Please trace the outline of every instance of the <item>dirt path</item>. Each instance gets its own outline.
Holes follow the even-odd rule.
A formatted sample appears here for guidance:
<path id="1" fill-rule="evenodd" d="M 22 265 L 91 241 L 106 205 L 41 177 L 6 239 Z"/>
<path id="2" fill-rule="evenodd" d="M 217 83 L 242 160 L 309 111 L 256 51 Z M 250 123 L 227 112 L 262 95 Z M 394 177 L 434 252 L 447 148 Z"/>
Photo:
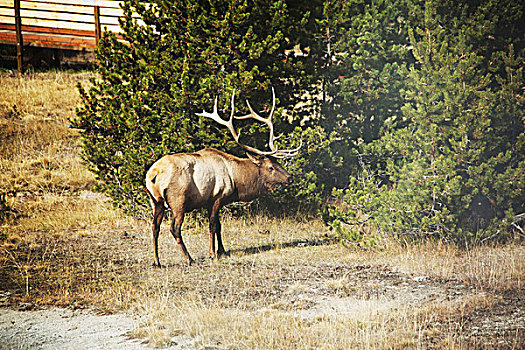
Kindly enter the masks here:
<path id="1" fill-rule="evenodd" d="M 58 308 L 23 311 L 7 309 L 0 309 L 0 349 L 127 349 L 132 350 L 151 349 L 146 345 L 139 340 L 131 339 L 126 335 L 139 325 L 140 318 L 135 318 L 125 314 L 99 315 L 90 310 L 73 310 Z M 178 343 L 173 343 L 169 349 L 193 349 L 192 343 L 182 340 Z"/>

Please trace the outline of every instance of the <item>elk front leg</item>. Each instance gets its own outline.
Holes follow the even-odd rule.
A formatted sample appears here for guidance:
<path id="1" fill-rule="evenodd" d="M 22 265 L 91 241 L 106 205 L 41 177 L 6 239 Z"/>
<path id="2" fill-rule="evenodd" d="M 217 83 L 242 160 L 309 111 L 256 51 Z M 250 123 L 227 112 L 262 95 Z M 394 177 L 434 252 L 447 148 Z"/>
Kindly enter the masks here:
<path id="1" fill-rule="evenodd" d="M 160 230 L 160 226 L 162 222 L 164 215 L 165 210 L 164 209 L 164 205 L 163 201 L 156 202 L 152 200 L 152 203 L 154 214 L 153 213 L 152 231 L 153 234 L 152 239 L 154 251 L 154 259 L 153 266 L 161 267 L 158 254 L 158 239 Z"/>
<path id="2" fill-rule="evenodd" d="M 189 265 L 193 265 L 194 261 L 189 254 L 187 250 L 183 241 L 181 233 L 181 229 L 184 217 L 184 211 L 178 212 L 173 212 L 173 219 L 171 225 L 171 232 L 173 236 L 178 244 Z"/>
<path id="3" fill-rule="evenodd" d="M 219 257 L 225 254 L 225 251 L 222 243 L 221 232 L 221 225 L 219 217 L 220 208 L 221 208 L 220 200 L 217 200 L 209 210 L 209 219 L 210 241 L 210 258 Z M 217 237 L 218 248 L 217 253 L 215 251 L 215 237 Z"/>
<path id="4" fill-rule="evenodd" d="M 220 227 L 220 221 L 219 223 L 219 229 L 217 233 L 217 240 L 218 246 L 217 253 L 218 257 L 220 257 L 227 254 L 223 246 Z"/>

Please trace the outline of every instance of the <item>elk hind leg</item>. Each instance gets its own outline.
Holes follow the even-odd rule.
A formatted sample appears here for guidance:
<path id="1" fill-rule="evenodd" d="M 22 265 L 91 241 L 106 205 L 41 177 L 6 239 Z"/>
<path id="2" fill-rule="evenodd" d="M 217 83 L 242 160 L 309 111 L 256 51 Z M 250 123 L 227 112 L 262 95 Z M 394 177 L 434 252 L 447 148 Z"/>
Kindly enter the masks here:
<path id="1" fill-rule="evenodd" d="M 171 232 L 179 246 L 189 265 L 193 265 L 194 261 L 189 254 L 183 241 L 181 233 L 181 230 L 184 217 L 184 210 L 177 211 L 173 211 L 172 208 L 173 216 L 171 227 Z"/>
<path id="2" fill-rule="evenodd" d="M 152 231 L 152 235 L 153 233 L 152 239 L 154 251 L 154 259 L 153 266 L 161 267 L 158 254 L 158 239 L 160 231 L 160 227 L 165 213 L 164 202 L 163 200 L 156 201 L 152 199 L 153 214 Z"/>

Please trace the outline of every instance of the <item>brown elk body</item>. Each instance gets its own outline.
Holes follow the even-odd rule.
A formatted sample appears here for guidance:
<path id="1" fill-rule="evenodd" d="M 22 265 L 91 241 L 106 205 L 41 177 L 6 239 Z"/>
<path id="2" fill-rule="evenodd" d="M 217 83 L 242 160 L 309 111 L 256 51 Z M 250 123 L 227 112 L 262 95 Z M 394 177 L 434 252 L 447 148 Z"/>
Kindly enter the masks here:
<path id="1" fill-rule="evenodd" d="M 210 237 L 210 257 L 225 255 L 225 251 L 222 241 L 219 214 L 221 207 L 232 202 L 253 200 L 267 190 L 271 190 L 282 184 L 288 183 L 291 178 L 290 174 L 277 162 L 276 158 L 283 158 L 295 155 L 298 150 L 279 150 L 273 146 L 273 130 L 270 118 L 265 119 L 260 117 L 250 108 L 251 114 L 237 119 L 250 117 L 266 123 L 270 126 L 270 142 L 271 152 L 263 152 L 240 143 L 232 124 L 234 99 L 232 94 L 232 113 L 229 121 L 222 120 L 218 115 L 216 99 L 213 113 L 204 112 L 200 115 L 211 118 L 230 129 L 235 139 L 247 152 L 248 158 L 240 158 L 212 148 L 207 148 L 195 153 L 181 153 L 164 156 L 152 165 L 146 176 L 146 184 L 153 210 L 153 220 L 152 229 L 153 233 L 154 265 L 160 267 L 158 252 L 158 241 L 160 226 L 167 207 L 172 211 L 171 233 L 179 245 L 190 266 L 193 260 L 187 250 L 181 235 L 181 228 L 185 213 L 197 209 L 203 208 L 208 210 Z M 217 251 L 215 251 L 215 237 L 217 241 Z"/>

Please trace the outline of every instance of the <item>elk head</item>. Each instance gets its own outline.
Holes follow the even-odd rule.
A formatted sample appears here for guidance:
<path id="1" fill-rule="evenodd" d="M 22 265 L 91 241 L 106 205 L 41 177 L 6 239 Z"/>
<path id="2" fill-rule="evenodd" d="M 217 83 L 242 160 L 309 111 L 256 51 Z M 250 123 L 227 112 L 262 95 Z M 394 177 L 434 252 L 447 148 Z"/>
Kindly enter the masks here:
<path id="1" fill-rule="evenodd" d="M 263 156 L 252 154 L 248 152 L 247 155 L 252 162 L 257 165 L 259 169 L 260 181 L 266 190 L 272 191 L 276 189 L 281 184 L 291 183 L 292 178 L 290 174 L 278 163 L 277 159 L 271 156 Z"/>

